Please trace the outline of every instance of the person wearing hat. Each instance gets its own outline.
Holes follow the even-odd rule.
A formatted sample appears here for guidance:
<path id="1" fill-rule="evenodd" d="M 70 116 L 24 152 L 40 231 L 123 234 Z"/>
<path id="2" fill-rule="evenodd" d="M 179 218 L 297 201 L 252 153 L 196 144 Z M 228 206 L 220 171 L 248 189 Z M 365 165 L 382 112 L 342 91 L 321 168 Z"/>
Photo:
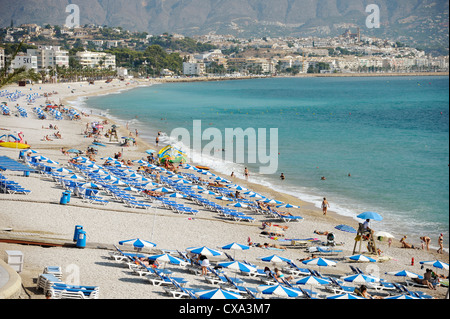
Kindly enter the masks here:
<path id="1" fill-rule="evenodd" d="M 438 253 L 443 254 L 443 234 L 441 233 L 438 239 L 439 249 L 437 251 Z"/>

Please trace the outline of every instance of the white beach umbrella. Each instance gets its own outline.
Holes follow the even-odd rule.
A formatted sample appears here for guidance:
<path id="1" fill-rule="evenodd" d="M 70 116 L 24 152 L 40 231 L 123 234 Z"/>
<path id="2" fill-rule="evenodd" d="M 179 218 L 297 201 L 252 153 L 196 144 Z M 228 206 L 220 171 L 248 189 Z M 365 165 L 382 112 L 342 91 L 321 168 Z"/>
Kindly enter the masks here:
<path id="1" fill-rule="evenodd" d="M 386 272 L 386 274 L 395 276 L 400 277 L 418 278 L 423 278 L 423 277 L 419 275 L 409 271 L 405 270 L 400 270 L 402 271 L 398 271 Z"/>

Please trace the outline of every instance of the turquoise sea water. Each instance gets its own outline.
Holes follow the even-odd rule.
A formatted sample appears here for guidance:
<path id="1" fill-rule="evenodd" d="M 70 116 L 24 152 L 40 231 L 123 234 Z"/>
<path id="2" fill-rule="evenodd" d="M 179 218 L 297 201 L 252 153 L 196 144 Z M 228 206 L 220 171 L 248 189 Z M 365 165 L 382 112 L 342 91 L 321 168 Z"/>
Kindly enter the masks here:
<path id="1" fill-rule="evenodd" d="M 203 163 L 228 176 L 233 170 L 240 178 L 245 165 L 250 169 L 250 180 L 296 196 L 319 205 L 322 197 L 327 197 L 332 209 L 343 215 L 354 217 L 364 211 L 376 211 L 384 217 L 384 221 L 371 223 L 375 229 L 389 230 L 396 234 L 407 234 L 413 238 L 428 234 L 436 245 L 438 234 L 444 232 L 447 248 L 449 228 L 449 77 L 368 77 L 364 78 L 282 78 L 211 82 L 161 84 L 86 100 L 82 107 L 96 109 L 124 123 L 128 122 L 130 130 L 139 129 L 140 136 L 153 143 L 158 130 L 169 134 L 175 128 L 185 128 L 192 133 L 193 120 L 202 120 L 202 129 L 217 128 L 223 133 L 226 128 L 278 128 L 278 171 L 270 176 L 257 173 L 260 164 L 223 162 L 203 157 Z M 283 181 L 278 177 L 282 171 L 287 178 Z"/>

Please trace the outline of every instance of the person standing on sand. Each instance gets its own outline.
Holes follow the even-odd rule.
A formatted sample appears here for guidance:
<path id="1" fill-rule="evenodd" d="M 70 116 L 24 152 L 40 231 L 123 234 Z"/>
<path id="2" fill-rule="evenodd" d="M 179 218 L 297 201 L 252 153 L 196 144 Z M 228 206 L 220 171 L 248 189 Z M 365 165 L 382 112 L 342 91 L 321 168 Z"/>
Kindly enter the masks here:
<path id="1" fill-rule="evenodd" d="M 438 239 L 439 249 L 437 251 L 438 253 L 443 254 L 443 234 L 441 233 Z"/>
<path id="2" fill-rule="evenodd" d="M 244 171 L 244 175 L 246 179 L 247 180 L 248 180 L 249 172 L 247 168 L 248 167 L 245 167 Z"/>
<path id="3" fill-rule="evenodd" d="M 329 204 L 325 197 L 324 196 L 322 203 L 323 215 L 326 215 L 327 214 L 327 210 L 330 205 Z"/>
<path id="4" fill-rule="evenodd" d="M 429 250 L 429 245 L 431 241 L 430 237 L 426 236 L 423 236 L 419 238 L 424 242 L 422 244 L 422 248 L 423 250 L 425 246 L 428 252 Z"/>
<path id="5" fill-rule="evenodd" d="M 159 134 L 156 138 L 155 142 L 157 147 L 158 147 L 159 141 Z"/>

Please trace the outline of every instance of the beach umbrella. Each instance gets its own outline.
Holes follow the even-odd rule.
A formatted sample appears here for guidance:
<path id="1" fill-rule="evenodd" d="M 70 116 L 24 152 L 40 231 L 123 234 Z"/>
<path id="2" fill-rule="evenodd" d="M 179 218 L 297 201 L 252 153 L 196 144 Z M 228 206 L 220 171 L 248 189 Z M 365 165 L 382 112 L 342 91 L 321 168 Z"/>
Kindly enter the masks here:
<path id="1" fill-rule="evenodd" d="M 27 153 L 30 152 L 34 154 L 39 152 L 38 151 L 31 149 L 27 149 L 29 150 L 25 150 L 24 153 Z"/>
<path id="2" fill-rule="evenodd" d="M 139 250 L 140 250 L 146 247 L 149 248 L 155 247 L 156 245 L 157 244 L 148 241 L 142 240 L 138 238 L 134 239 L 128 239 L 130 240 L 119 241 L 119 245 L 130 245 Z"/>
<path id="3" fill-rule="evenodd" d="M 109 161 L 115 161 L 116 159 L 109 157 L 103 157 L 100 159 L 104 160 Z"/>
<path id="4" fill-rule="evenodd" d="M 383 231 L 379 231 L 374 234 L 375 237 L 380 237 L 384 239 L 385 238 L 396 238 L 393 235 L 387 232 Z"/>
<path id="5" fill-rule="evenodd" d="M 155 260 L 162 263 L 169 263 L 177 265 L 181 265 L 186 264 L 186 262 L 176 257 L 172 256 L 168 254 L 159 254 L 161 255 L 157 255 L 149 256 L 148 259 L 151 260 Z"/>
<path id="6" fill-rule="evenodd" d="M 264 202 L 270 204 L 283 204 L 283 202 L 277 200 L 271 199 L 267 199 L 262 202 Z"/>
<path id="7" fill-rule="evenodd" d="M 50 159 L 46 160 L 48 161 L 44 161 L 49 164 L 54 164 L 59 165 L 59 163 Z"/>
<path id="8" fill-rule="evenodd" d="M 209 248 L 205 246 L 200 246 L 202 247 L 192 247 L 185 249 L 195 254 L 200 254 L 206 256 L 219 256 L 223 255 L 223 253 L 217 250 Z"/>
<path id="9" fill-rule="evenodd" d="M 73 173 L 73 171 L 62 167 L 57 169 L 54 171 L 62 173 L 69 174 Z"/>
<path id="10" fill-rule="evenodd" d="M 353 233 L 357 233 L 357 232 L 353 227 L 346 225 L 340 224 L 342 225 L 339 225 L 335 226 L 335 230 L 336 229 L 346 232 Z"/>
<path id="11" fill-rule="evenodd" d="M 84 180 L 84 178 L 78 175 L 75 174 L 71 176 L 68 178 L 75 180 Z"/>
<path id="12" fill-rule="evenodd" d="M 236 190 L 247 191 L 248 189 L 238 185 L 232 185 L 227 187 L 231 188 L 236 189 Z"/>
<path id="13" fill-rule="evenodd" d="M 97 174 L 102 175 L 108 175 L 108 173 L 102 169 L 96 169 L 91 172 Z"/>
<path id="14" fill-rule="evenodd" d="M 230 206 L 238 208 L 245 208 L 249 206 L 245 204 L 240 202 L 236 202 L 236 203 L 229 204 L 226 206 Z"/>
<path id="15" fill-rule="evenodd" d="M 402 271 L 398 271 L 386 272 L 386 274 L 395 276 L 400 277 L 418 278 L 420 278 L 422 279 L 423 277 L 419 275 L 406 270 L 400 270 Z"/>
<path id="16" fill-rule="evenodd" d="M 117 181 L 118 179 L 118 178 L 112 175 L 108 175 L 104 177 L 101 179 L 108 181 Z"/>
<path id="17" fill-rule="evenodd" d="M 117 180 L 113 180 L 115 181 L 110 184 L 113 185 L 118 186 L 122 186 L 129 185 L 124 182 L 118 179 Z"/>
<path id="18" fill-rule="evenodd" d="M 136 193 L 140 191 L 140 190 L 134 187 L 130 186 L 127 187 L 123 189 L 125 190 L 135 192 L 136 192 Z"/>
<path id="19" fill-rule="evenodd" d="M 161 188 L 156 188 L 152 190 L 156 192 L 161 192 L 165 193 L 174 192 L 174 190 L 165 188 L 166 187 L 159 187 Z"/>
<path id="20" fill-rule="evenodd" d="M 356 216 L 359 218 L 364 219 L 371 219 L 376 221 L 380 221 L 384 218 L 378 214 L 379 213 L 373 212 L 367 211 L 369 212 L 364 212 Z"/>
<path id="21" fill-rule="evenodd" d="M 226 201 L 231 201 L 233 200 L 225 196 L 218 196 L 214 198 Z"/>
<path id="22" fill-rule="evenodd" d="M 89 183 L 82 184 L 82 187 L 87 188 L 101 188 L 101 186 L 97 184 L 91 182 Z"/>
<path id="23" fill-rule="evenodd" d="M 358 283 L 362 284 L 364 283 L 368 283 L 379 282 L 380 280 L 379 278 L 367 275 L 361 274 L 356 274 L 352 275 L 341 277 L 341 279 L 347 282 Z"/>
<path id="24" fill-rule="evenodd" d="M 421 298 L 414 297 L 410 295 L 402 294 L 400 295 L 392 296 L 383 298 L 386 299 L 409 299 L 407 300 L 412 299 L 419 299 Z"/>
<path id="25" fill-rule="evenodd" d="M 259 257 L 260 260 L 267 262 L 277 263 L 288 262 L 292 262 L 292 260 L 287 258 L 282 257 L 277 255 L 270 255 L 272 256 L 263 257 Z"/>
<path id="26" fill-rule="evenodd" d="M 237 261 L 232 261 L 228 262 L 222 262 L 217 264 L 220 266 L 226 268 L 238 270 L 245 272 L 256 272 L 257 270 L 257 268 L 247 264 Z"/>
<path id="27" fill-rule="evenodd" d="M 208 190 L 203 190 L 205 191 L 200 191 L 199 193 L 210 195 L 217 195 L 217 194 L 213 192 Z"/>
<path id="28" fill-rule="evenodd" d="M 255 194 L 250 195 L 249 198 L 256 198 L 261 199 L 264 197 L 260 195 L 255 193 Z"/>
<path id="29" fill-rule="evenodd" d="M 35 155 L 37 156 L 31 156 L 37 160 L 41 161 L 45 161 L 50 160 L 50 159 L 44 156 L 40 155 Z"/>
<path id="30" fill-rule="evenodd" d="M 207 189 L 199 185 L 192 185 L 194 186 L 190 186 L 192 190 L 193 189 L 201 190 L 205 190 Z"/>
<path id="31" fill-rule="evenodd" d="M 345 294 L 336 295 L 328 297 L 326 298 L 328 299 L 365 299 L 365 298 L 351 294 L 347 293 Z"/>
<path id="32" fill-rule="evenodd" d="M 210 290 L 204 290 L 195 292 L 195 294 L 198 298 L 203 299 L 242 299 L 242 296 L 237 293 L 235 293 L 225 290 L 223 290 L 220 288 L 216 289 Z"/>
<path id="33" fill-rule="evenodd" d="M 140 164 L 145 164 L 149 162 L 143 161 L 141 158 L 140 160 L 134 160 L 133 162 Z"/>
<path id="34" fill-rule="evenodd" d="M 449 270 L 449 264 L 447 263 L 442 262 L 438 260 L 435 260 L 431 261 L 421 261 L 420 264 L 426 265 L 430 265 L 436 268 L 447 270 Z"/>
<path id="35" fill-rule="evenodd" d="M 283 204 L 285 205 L 281 205 L 275 206 L 278 208 L 300 208 L 300 206 L 293 205 L 289 204 Z"/>
<path id="36" fill-rule="evenodd" d="M 313 276 L 312 275 L 300 279 L 295 282 L 295 284 L 302 285 L 304 285 L 317 286 L 330 284 L 330 282 L 329 281 L 319 277 Z"/>
<path id="37" fill-rule="evenodd" d="M 184 198 L 188 197 L 184 195 L 179 193 L 173 193 L 169 195 L 168 196 L 168 197 L 175 198 Z"/>
<path id="38" fill-rule="evenodd" d="M 299 290 L 278 284 L 276 285 L 262 285 L 257 287 L 256 289 L 263 294 L 267 294 L 274 295 L 282 297 L 297 297 L 303 295 L 303 293 Z"/>
<path id="39" fill-rule="evenodd" d="M 229 244 L 228 244 L 221 247 L 219 248 L 226 250 L 246 250 L 250 249 L 250 246 L 239 244 L 234 242 Z"/>
<path id="40" fill-rule="evenodd" d="M 376 262 L 376 260 L 370 257 L 360 254 L 358 255 L 347 256 L 350 260 L 360 262 Z"/>
<path id="41" fill-rule="evenodd" d="M 327 266 L 335 266 L 337 262 L 323 258 L 313 258 L 315 259 L 303 260 L 302 263 L 308 265 Z"/>

